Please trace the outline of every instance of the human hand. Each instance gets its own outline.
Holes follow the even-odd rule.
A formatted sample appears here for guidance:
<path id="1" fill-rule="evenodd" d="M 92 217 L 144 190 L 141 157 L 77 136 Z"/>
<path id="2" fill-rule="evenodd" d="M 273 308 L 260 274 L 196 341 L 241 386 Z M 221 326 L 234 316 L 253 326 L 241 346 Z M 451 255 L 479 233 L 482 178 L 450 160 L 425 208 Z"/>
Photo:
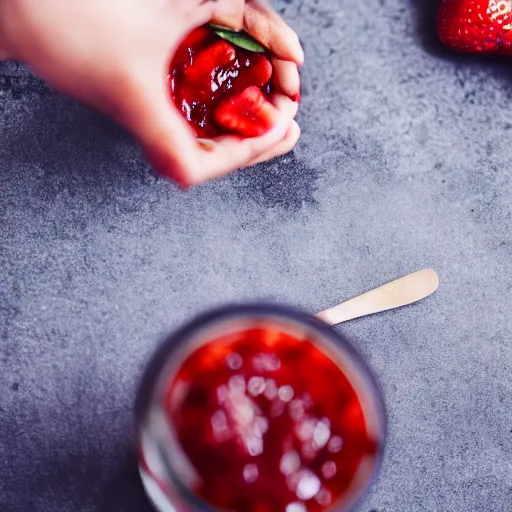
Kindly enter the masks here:
<path id="1" fill-rule="evenodd" d="M 263 0 L 220 0 L 216 2 L 197 0 L 93 0 L 78 2 L 63 0 L 0 0 L 0 31 L 3 35 L 5 55 L 23 61 L 39 75 L 58 89 L 109 115 L 129 129 L 141 143 L 151 163 L 162 173 L 184 185 L 195 184 L 289 151 L 297 142 L 301 131 L 293 119 L 297 110 L 299 89 L 298 65 L 302 64 L 303 54 L 297 36 Z M 281 119 L 271 131 L 261 137 L 244 139 L 232 136 L 218 137 L 205 146 L 198 143 L 192 131 L 171 100 L 166 80 L 170 60 L 180 42 L 194 28 L 212 20 L 234 28 L 242 26 L 275 54 L 274 60 L 276 92 L 271 100 L 281 112 Z"/>

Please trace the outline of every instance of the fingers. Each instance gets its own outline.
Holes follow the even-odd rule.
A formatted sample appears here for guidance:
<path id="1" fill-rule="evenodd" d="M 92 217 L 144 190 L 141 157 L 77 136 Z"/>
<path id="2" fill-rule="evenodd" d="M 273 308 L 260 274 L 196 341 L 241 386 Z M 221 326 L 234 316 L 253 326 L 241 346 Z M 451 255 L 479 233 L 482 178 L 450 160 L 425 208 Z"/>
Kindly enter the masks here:
<path id="1" fill-rule="evenodd" d="M 263 153 L 251 161 L 249 165 L 254 165 L 288 153 L 297 145 L 301 135 L 301 130 L 298 124 L 293 120 L 284 138 L 277 145 Z"/>
<path id="2" fill-rule="evenodd" d="M 294 119 L 298 110 L 300 98 L 300 78 L 297 66 L 302 64 L 304 58 L 303 51 L 297 36 L 272 9 L 264 0 L 248 0 L 244 21 L 246 30 L 259 40 L 277 57 L 272 57 L 273 75 L 273 82 L 277 91 L 272 94 L 270 98 L 271 103 L 287 118 Z M 254 165 L 271 159 L 289 152 L 295 147 L 301 135 L 301 129 L 296 122 L 292 121 L 283 139 L 273 147 L 260 154 L 251 161 L 250 165 Z"/>
<path id="3" fill-rule="evenodd" d="M 244 16 L 244 29 L 259 41 L 275 55 L 280 59 L 294 62 L 296 65 L 301 66 L 304 60 L 304 53 L 297 35 L 273 9 L 266 0 L 247 0 Z"/>
<path id="4" fill-rule="evenodd" d="M 222 176 L 234 170 L 248 166 L 261 155 L 268 153 L 284 139 L 290 128 L 290 120 L 283 116 L 277 124 L 267 133 L 261 137 L 241 139 L 240 137 L 230 136 L 219 137 L 211 141 L 208 141 L 206 148 L 204 146 L 201 152 L 201 158 L 202 166 L 189 172 L 187 185 L 192 185 Z"/>
<path id="5" fill-rule="evenodd" d="M 131 93 L 123 95 L 124 117 L 121 121 L 140 141 L 150 163 L 157 171 L 185 185 L 188 181 L 188 175 L 199 166 L 198 157 L 198 147 L 193 131 L 174 105 L 165 81 L 158 76 L 151 81 L 149 76 L 132 89 Z"/>
<path id="6" fill-rule="evenodd" d="M 212 1 L 212 0 L 173 0 L 163 3 L 164 14 L 162 18 L 165 24 L 168 37 L 173 41 L 177 39 L 180 40 L 194 29 L 209 22 L 216 11 L 217 7 L 229 2 L 229 0 Z M 175 34 L 177 29 L 182 33 Z M 169 28 L 174 26 L 174 31 Z"/>
<path id="7" fill-rule="evenodd" d="M 196 140 L 187 123 L 178 112 L 174 112 L 169 108 L 167 113 L 156 107 L 146 109 L 145 121 L 136 118 L 137 127 L 135 130 L 142 142 L 149 161 L 157 171 L 174 180 L 184 187 L 190 186 L 225 175 L 237 169 L 258 163 L 291 151 L 300 137 L 300 129 L 296 122 L 291 120 L 296 112 L 297 104 L 285 96 L 276 93 L 271 100 L 282 113 L 277 124 L 264 136 L 253 138 L 244 138 L 229 135 L 210 140 Z"/>
<path id="8" fill-rule="evenodd" d="M 181 11 L 187 10 L 191 17 L 186 20 L 190 28 L 207 22 L 213 18 L 216 23 L 239 29 L 243 18 L 244 28 L 263 43 L 275 56 L 273 60 L 275 91 L 269 100 L 280 112 L 280 121 L 267 133 L 260 137 L 246 138 L 231 135 L 209 140 L 197 140 L 193 131 L 174 104 L 162 76 L 145 79 L 123 103 L 131 103 L 129 115 L 124 122 L 142 143 L 150 162 L 157 171 L 185 186 L 193 185 L 222 176 L 236 169 L 248 166 L 290 152 L 296 145 L 301 133 L 298 125 L 293 119 L 297 112 L 300 93 L 300 81 L 297 65 L 302 64 L 303 54 L 301 46 L 296 35 L 264 0 L 249 0 L 244 7 L 244 0 L 222 0 L 203 2 L 199 0 L 192 0 L 188 3 L 175 0 L 176 4 L 182 4 Z"/>
<path id="9" fill-rule="evenodd" d="M 132 94 L 126 96 L 125 101 L 130 104 L 130 109 L 123 121 L 142 143 L 149 161 L 156 170 L 174 180 L 183 186 L 195 185 L 204 181 L 219 177 L 239 168 L 245 167 L 261 155 L 269 152 L 284 139 L 291 125 L 291 116 L 281 114 L 278 122 L 269 132 L 260 137 L 242 139 L 236 136 L 224 136 L 208 141 L 197 141 L 193 132 L 186 121 L 173 104 L 165 84 L 161 79 L 158 86 L 152 86 L 146 81 L 133 88 Z"/>
<path id="10" fill-rule="evenodd" d="M 276 58 L 272 58 L 273 74 L 272 80 L 279 91 L 280 91 L 297 103 L 300 101 L 300 78 L 297 66 L 294 62 L 284 60 Z"/>
<path id="11" fill-rule="evenodd" d="M 274 92 L 269 98 L 271 103 L 286 117 L 291 120 L 297 115 L 299 104 L 291 99 L 286 95 L 278 92 Z"/>
<path id="12" fill-rule="evenodd" d="M 229 136 L 212 140 L 203 140 L 199 141 L 205 151 L 217 154 L 218 164 L 217 168 L 209 168 L 198 177 L 198 182 L 221 176 L 230 172 L 232 166 L 236 164 L 236 169 L 256 164 L 290 152 L 295 146 L 300 138 L 301 132 L 299 125 L 292 119 L 297 115 L 298 103 L 290 99 L 287 95 L 280 93 L 273 93 L 269 100 L 280 111 L 283 127 L 288 127 L 284 131 L 279 127 L 275 127 L 272 132 L 262 137 L 245 139 Z M 214 163 L 208 158 L 209 164 Z M 226 169 L 225 163 L 229 163 Z"/>
<path id="13" fill-rule="evenodd" d="M 254 165 L 284 154 L 288 153 L 296 146 L 301 134 L 301 130 L 299 126 L 295 121 L 291 121 L 287 132 L 282 140 L 277 143 L 274 147 L 268 149 L 254 158 L 249 165 Z M 287 95 L 275 92 L 271 95 L 270 100 L 273 105 L 277 108 L 284 117 L 293 120 L 297 114 L 299 103 L 290 99 Z"/>
<path id="14" fill-rule="evenodd" d="M 211 21 L 213 23 L 236 30 L 241 30 L 243 27 L 243 21 L 245 5 L 245 0 L 218 0 L 216 1 L 210 1 L 215 7 Z"/>

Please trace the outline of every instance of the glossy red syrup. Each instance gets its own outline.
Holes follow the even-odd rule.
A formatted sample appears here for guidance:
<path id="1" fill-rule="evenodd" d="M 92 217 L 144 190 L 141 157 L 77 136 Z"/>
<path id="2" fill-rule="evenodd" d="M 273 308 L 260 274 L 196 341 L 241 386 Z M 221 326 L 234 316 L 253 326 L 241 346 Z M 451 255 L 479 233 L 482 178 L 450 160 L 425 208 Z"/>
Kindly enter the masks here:
<path id="1" fill-rule="evenodd" d="M 218 36 L 210 28 L 202 27 L 192 32 L 181 44 L 171 64 L 169 78 L 171 93 L 174 101 L 184 116 L 194 128 L 198 137 L 209 138 L 230 132 L 226 127 L 220 126 L 215 122 L 214 113 L 218 106 L 227 99 L 241 93 L 250 86 L 256 86 L 267 98 L 270 91 L 270 81 L 272 73 L 272 66 L 267 54 L 250 52 L 231 44 Z"/>
<path id="2" fill-rule="evenodd" d="M 318 512 L 326 510 L 338 500 L 342 503 L 364 458 L 373 462 L 377 454 L 378 444 L 368 432 L 362 406 L 353 387 L 337 365 L 311 342 L 298 340 L 286 334 L 265 329 L 253 329 L 224 337 L 201 347 L 186 359 L 168 388 L 166 407 L 180 444 L 199 477 L 197 486 L 192 490 L 213 507 L 239 512 Z"/>

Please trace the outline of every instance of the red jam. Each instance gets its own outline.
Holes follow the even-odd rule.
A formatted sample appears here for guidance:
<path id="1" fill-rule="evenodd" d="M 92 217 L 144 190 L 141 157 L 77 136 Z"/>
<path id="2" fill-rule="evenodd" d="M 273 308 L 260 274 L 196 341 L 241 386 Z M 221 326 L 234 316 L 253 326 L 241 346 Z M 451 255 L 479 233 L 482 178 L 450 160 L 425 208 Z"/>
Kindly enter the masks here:
<path id="1" fill-rule="evenodd" d="M 252 86 L 258 88 L 265 98 L 269 97 L 272 66 L 267 54 L 251 52 L 234 45 L 219 37 L 210 28 L 202 27 L 192 32 L 179 47 L 171 64 L 169 79 L 172 97 L 179 109 L 195 130 L 198 137 L 209 138 L 228 133 L 237 133 L 244 136 L 255 136 L 261 133 L 251 133 L 248 126 L 239 128 L 240 123 L 234 123 L 232 117 L 240 118 L 240 113 L 233 109 L 229 114 L 231 119 L 225 119 L 225 115 L 217 116 L 215 114 L 219 106 L 226 105 L 226 100 L 235 98 Z M 271 122 L 267 115 L 257 112 L 258 117 L 264 117 L 265 121 Z"/>
<path id="2" fill-rule="evenodd" d="M 197 349 L 183 363 L 168 389 L 166 402 L 168 414 L 183 450 L 199 477 L 193 491 L 209 504 L 219 509 L 241 512 L 318 512 L 326 510 L 337 501 L 343 503 L 363 461 L 376 462 L 378 443 L 368 431 L 362 406 L 354 388 L 339 367 L 323 352 L 309 341 L 300 341 L 289 335 L 265 329 L 251 329 L 218 339 Z"/>

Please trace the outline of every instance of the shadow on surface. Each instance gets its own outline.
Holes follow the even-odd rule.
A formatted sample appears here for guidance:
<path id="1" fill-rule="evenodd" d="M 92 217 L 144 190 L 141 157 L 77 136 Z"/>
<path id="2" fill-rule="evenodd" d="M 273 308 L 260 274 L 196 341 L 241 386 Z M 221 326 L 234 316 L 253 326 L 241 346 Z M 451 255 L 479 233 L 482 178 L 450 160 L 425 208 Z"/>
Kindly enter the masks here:
<path id="1" fill-rule="evenodd" d="M 155 512 L 147 497 L 143 488 L 137 465 L 137 458 L 135 453 L 130 453 L 123 464 L 107 484 L 103 496 L 103 503 L 101 507 L 102 512 Z"/>
<path id="2" fill-rule="evenodd" d="M 137 183 L 154 180 L 136 142 L 120 127 L 101 115 L 49 89 L 42 81 L 27 74 L 8 76 L 0 74 L 0 91 L 4 100 L 0 107 L 3 119 L 0 149 L 0 159 L 4 164 L 4 180 L 10 179 L 9 174 L 31 173 L 30 178 L 38 180 L 39 187 L 43 187 L 46 193 L 56 192 L 63 187 L 100 191 L 100 195 L 120 185 L 125 187 L 132 182 Z"/>
<path id="3" fill-rule="evenodd" d="M 109 430 L 108 422 L 61 427 L 68 421 L 74 422 L 67 413 L 61 412 L 55 417 L 55 421 L 38 428 L 25 430 L 20 417 L 7 419 L 0 423 L 0 438 L 9 440 L 5 447 L 4 460 L 0 462 L 15 461 L 9 472 L 4 468 L 4 492 L 0 492 L 0 510 L 13 512 L 24 512 L 28 510 L 95 510 L 99 512 L 155 512 L 145 494 L 139 474 L 135 442 L 127 428 Z M 27 411 L 26 416 L 35 419 L 38 411 Z M 31 426 L 38 424 L 30 421 Z"/>
<path id="4" fill-rule="evenodd" d="M 228 178 L 241 202 L 253 202 L 265 208 L 275 208 L 295 212 L 304 208 L 317 205 L 315 195 L 317 188 L 317 182 L 321 174 L 320 170 L 310 167 L 296 157 L 295 153 L 291 153 L 271 161 L 263 163 L 249 169 L 245 169 L 234 173 Z"/>
<path id="5" fill-rule="evenodd" d="M 450 53 L 438 38 L 436 30 L 436 23 L 437 11 L 440 4 L 440 0 L 409 0 L 411 5 L 415 22 L 415 29 L 425 50 L 434 55 L 446 55 Z"/>

